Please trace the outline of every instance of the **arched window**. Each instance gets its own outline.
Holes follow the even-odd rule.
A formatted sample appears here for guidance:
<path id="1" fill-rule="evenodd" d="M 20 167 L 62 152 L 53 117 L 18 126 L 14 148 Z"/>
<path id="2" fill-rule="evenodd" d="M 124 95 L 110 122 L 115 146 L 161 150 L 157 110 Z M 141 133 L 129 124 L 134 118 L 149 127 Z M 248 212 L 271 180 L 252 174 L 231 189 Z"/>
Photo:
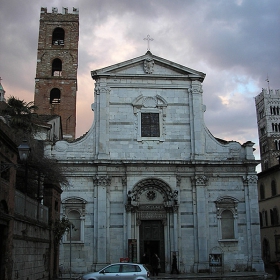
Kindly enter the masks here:
<path id="1" fill-rule="evenodd" d="M 272 180 L 271 185 L 271 194 L 272 196 L 276 196 L 277 194 L 276 184 L 275 180 Z"/>
<path id="2" fill-rule="evenodd" d="M 55 45 L 62 45 L 63 47 L 64 43 L 64 38 L 65 34 L 64 29 L 57 27 L 59 28 L 55 28 L 52 35 L 52 44 Z"/>
<path id="3" fill-rule="evenodd" d="M 230 210 L 226 210 L 222 212 L 221 217 L 221 223 L 222 235 L 222 239 L 234 239 L 234 221 L 233 214 Z"/>
<path id="4" fill-rule="evenodd" d="M 260 199 L 265 199 L 265 189 L 263 184 L 261 184 L 260 187 Z"/>
<path id="5" fill-rule="evenodd" d="M 70 236 L 70 232 L 69 232 L 65 235 L 63 240 L 65 243 L 72 242 L 79 243 L 83 243 L 84 241 L 85 229 L 85 213 L 86 203 L 87 203 L 84 199 L 77 197 L 71 197 L 64 199 L 62 202 L 62 206 L 63 216 L 67 218 L 73 225 L 74 226 L 72 230 L 71 231 L 71 238 Z"/>
<path id="6" fill-rule="evenodd" d="M 238 241 L 238 222 L 237 224 L 238 216 L 238 200 L 232 197 L 226 196 L 227 197 L 222 197 L 215 201 L 217 210 L 218 233 L 218 236 L 219 242 L 228 241 L 228 240 L 233 241 Z"/>
<path id="7" fill-rule="evenodd" d="M 75 210 L 73 210 L 68 213 L 68 218 L 71 223 L 72 223 L 73 227 L 73 229 L 69 230 L 68 234 L 67 235 L 67 242 L 68 240 L 69 242 L 71 237 L 71 241 L 79 241 L 81 240 L 81 217 L 79 212 Z"/>
<path id="8" fill-rule="evenodd" d="M 59 89 L 57 88 L 53 88 L 50 93 L 50 104 L 58 104 L 60 103 L 61 93 Z"/>
<path id="9" fill-rule="evenodd" d="M 52 65 L 52 76 L 61 76 L 62 74 L 62 61 L 59 59 L 57 58 L 53 60 Z"/>

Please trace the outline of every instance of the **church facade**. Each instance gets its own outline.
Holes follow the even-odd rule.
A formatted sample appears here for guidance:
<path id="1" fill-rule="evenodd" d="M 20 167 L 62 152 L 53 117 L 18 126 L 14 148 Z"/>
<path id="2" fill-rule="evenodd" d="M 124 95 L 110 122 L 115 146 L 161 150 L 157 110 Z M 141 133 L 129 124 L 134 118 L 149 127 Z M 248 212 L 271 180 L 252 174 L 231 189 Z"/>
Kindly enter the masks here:
<path id="1" fill-rule="evenodd" d="M 70 219 L 75 227 L 64 238 L 61 246 L 60 261 L 64 270 L 79 273 L 96 270 L 107 264 L 129 258 L 133 262 L 141 262 L 141 257 L 145 253 L 149 260 L 154 252 L 160 256 L 162 272 L 170 272 L 173 254 L 177 255 L 177 265 L 180 272 L 199 272 L 208 271 L 213 268 L 225 271 L 264 271 L 261 255 L 256 165 L 258 164 L 253 155 L 253 143 L 249 141 L 243 144 L 233 141 L 225 141 L 214 137 L 206 127 L 204 121 L 205 106 L 202 97 L 202 85 L 205 74 L 154 55 L 149 51 L 142 56 L 91 72 L 92 77 L 95 82 L 93 109 L 94 119 L 91 129 L 82 137 L 73 142 L 59 141 L 45 148 L 46 155 L 56 159 L 63 166 L 70 183 L 62 194 L 62 215 Z"/>

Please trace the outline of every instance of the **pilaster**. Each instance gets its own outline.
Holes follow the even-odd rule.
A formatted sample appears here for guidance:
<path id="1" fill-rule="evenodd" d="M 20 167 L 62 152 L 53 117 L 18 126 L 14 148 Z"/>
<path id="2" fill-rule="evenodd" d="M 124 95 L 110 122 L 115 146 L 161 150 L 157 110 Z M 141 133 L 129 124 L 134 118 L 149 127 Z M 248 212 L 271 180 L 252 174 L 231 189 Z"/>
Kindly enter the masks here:
<path id="1" fill-rule="evenodd" d="M 98 159 L 108 159 L 109 157 L 109 121 L 109 107 L 108 100 L 109 100 L 108 96 L 110 92 L 110 88 L 107 87 L 105 81 L 101 80 L 102 81 L 98 81 L 95 91 L 96 102 L 95 104 L 96 108 L 94 117 L 96 120 L 95 119 L 96 129 L 96 152 Z"/>
<path id="2" fill-rule="evenodd" d="M 264 270 L 264 266 L 261 255 L 260 256 L 261 250 L 261 241 L 259 219 L 259 215 L 257 187 L 257 182 L 258 178 L 257 175 L 249 175 L 243 177 L 243 181 L 245 193 L 244 192 L 245 199 L 246 215 L 247 237 L 248 262 L 248 266 L 257 271 Z"/>
<path id="3" fill-rule="evenodd" d="M 94 237 L 96 246 L 95 250 L 96 254 L 96 261 L 100 266 L 100 264 L 104 265 L 108 262 L 106 253 L 107 251 L 107 230 L 108 232 L 107 223 L 107 187 L 110 186 L 111 181 L 111 177 L 104 175 L 96 175 L 93 180 L 95 188 L 95 195 L 98 199 L 94 202 L 97 204 L 96 211 L 96 215 L 94 215 L 94 225 L 97 229 L 96 234 Z"/>
<path id="4" fill-rule="evenodd" d="M 208 225 L 207 214 L 208 212 L 206 208 L 206 199 L 205 188 L 207 184 L 208 178 L 203 175 L 197 175 L 192 179 L 193 191 L 193 200 L 194 216 L 195 222 L 194 220 L 195 248 L 195 271 L 197 272 L 208 267 L 208 242 L 207 244 L 208 236 L 207 237 L 208 230 Z"/>

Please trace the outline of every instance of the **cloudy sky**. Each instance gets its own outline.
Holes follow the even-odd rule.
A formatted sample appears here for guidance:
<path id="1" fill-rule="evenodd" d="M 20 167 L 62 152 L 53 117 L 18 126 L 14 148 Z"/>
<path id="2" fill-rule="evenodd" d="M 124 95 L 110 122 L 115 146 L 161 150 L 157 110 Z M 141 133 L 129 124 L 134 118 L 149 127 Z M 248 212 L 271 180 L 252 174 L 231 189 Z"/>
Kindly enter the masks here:
<path id="1" fill-rule="evenodd" d="M 214 136 L 227 140 L 235 140 L 243 143 L 250 140 L 256 143 L 256 155 L 258 159 L 258 137 L 254 98 L 262 89 L 268 87 L 266 80 L 268 76 L 270 89 L 280 88 L 280 0 L 74 0 L 50 0 L 46 1 L 30 0 L 0 0 L 0 74 L 7 99 L 11 94 L 28 102 L 34 100 L 34 82 L 36 67 L 36 56 L 39 24 L 40 8 L 46 6 L 51 13 L 51 7 L 58 7 L 60 13 L 62 7 L 68 7 L 71 12 L 73 7 L 79 8 L 80 20 L 79 55 L 77 106 L 77 137 L 88 131 L 92 123 L 93 113 L 90 108 L 93 98 L 94 83 L 90 75 L 90 71 L 143 55 L 147 50 L 147 42 L 143 39 L 149 34 L 153 39 L 150 47 L 153 54 L 205 73 L 206 77 L 203 84 L 204 103 L 207 108 L 205 115 L 205 123 Z"/>

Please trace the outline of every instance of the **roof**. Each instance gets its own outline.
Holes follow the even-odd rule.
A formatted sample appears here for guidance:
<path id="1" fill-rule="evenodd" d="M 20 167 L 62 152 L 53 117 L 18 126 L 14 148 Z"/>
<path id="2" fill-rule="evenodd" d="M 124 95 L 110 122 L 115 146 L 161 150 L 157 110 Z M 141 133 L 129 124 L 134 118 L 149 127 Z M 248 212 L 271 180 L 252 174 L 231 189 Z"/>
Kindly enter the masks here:
<path id="1" fill-rule="evenodd" d="M 41 115 L 33 114 L 32 117 L 32 122 L 37 125 L 48 127 L 51 127 L 51 124 L 49 124 L 50 121 L 61 117 L 57 115 Z"/>
<path id="2" fill-rule="evenodd" d="M 270 175 L 276 172 L 278 173 L 280 169 L 280 165 L 279 164 L 274 166 L 273 166 L 257 174 L 259 179 L 268 175 Z"/>
<path id="3" fill-rule="evenodd" d="M 38 119 L 43 122 L 48 122 L 54 119 L 60 118 L 60 116 L 58 115 L 41 115 L 33 114 L 33 118 L 34 117 Z"/>
<path id="4" fill-rule="evenodd" d="M 198 80 L 201 82 L 205 79 L 206 74 L 165 59 L 154 55 L 149 51 L 145 55 L 141 56 L 116 64 L 103 68 L 97 70 L 91 71 L 92 78 L 95 79 L 101 76 L 114 76 L 118 77 L 119 76 L 132 77 L 136 76 L 139 77 L 144 76 L 161 77 L 163 76 L 168 77 L 172 77 L 183 78 L 187 77 L 192 80 Z M 158 74 L 155 70 L 154 73 L 143 70 L 143 73 L 138 72 L 134 73 L 127 71 L 128 68 L 132 68 L 139 64 L 147 62 L 152 62 L 159 67 L 168 68 L 170 71 L 170 73 Z"/>

